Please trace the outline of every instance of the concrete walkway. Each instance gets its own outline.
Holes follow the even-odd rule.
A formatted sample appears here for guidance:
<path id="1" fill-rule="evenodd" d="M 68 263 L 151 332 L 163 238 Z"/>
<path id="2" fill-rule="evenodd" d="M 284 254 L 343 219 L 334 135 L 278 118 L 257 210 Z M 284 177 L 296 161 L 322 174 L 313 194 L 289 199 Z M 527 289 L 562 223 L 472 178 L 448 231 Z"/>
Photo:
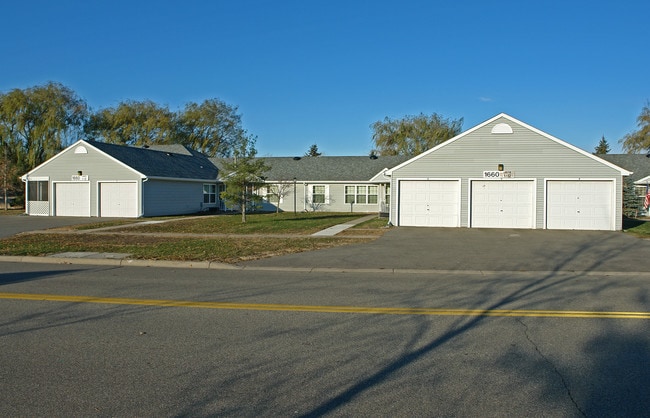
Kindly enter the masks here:
<path id="1" fill-rule="evenodd" d="M 342 224 L 336 225 L 312 234 L 312 236 L 333 236 L 341 232 L 358 224 L 374 219 L 379 215 L 375 214 L 366 216 Z"/>

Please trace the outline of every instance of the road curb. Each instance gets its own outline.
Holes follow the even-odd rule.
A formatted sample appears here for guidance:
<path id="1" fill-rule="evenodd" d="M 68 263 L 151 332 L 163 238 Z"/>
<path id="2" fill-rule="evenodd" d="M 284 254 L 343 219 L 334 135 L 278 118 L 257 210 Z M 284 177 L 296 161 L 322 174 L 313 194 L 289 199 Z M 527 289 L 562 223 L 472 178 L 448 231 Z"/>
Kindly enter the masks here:
<path id="1" fill-rule="evenodd" d="M 378 268 L 300 267 L 265 266 L 250 266 L 234 265 L 220 262 L 200 261 L 143 260 L 137 259 L 68 258 L 60 257 L 13 256 L 0 256 L 0 262 L 82 265 L 114 266 L 119 267 L 144 267 L 211 270 L 231 270 L 273 272 L 331 273 L 389 274 L 418 275 L 437 275 L 460 276 L 464 275 L 501 276 L 528 275 L 537 277 L 542 276 L 565 275 L 630 277 L 650 277 L 650 272 L 593 271 L 571 271 L 567 270 L 547 271 L 502 271 L 480 270 L 450 270 L 428 269 Z"/>

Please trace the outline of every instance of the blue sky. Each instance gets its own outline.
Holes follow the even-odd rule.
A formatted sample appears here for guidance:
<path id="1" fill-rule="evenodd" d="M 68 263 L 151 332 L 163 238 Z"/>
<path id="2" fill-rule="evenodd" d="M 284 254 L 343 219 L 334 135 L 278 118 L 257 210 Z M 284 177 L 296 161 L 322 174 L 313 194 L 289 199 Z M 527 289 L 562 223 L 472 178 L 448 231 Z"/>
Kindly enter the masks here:
<path id="1" fill-rule="evenodd" d="M 257 136 L 258 156 L 303 155 L 313 143 L 326 155 L 366 155 L 372 147 L 370 124 L 386 117 L 436 113 L 449 118 L 464 118 L 464 130 L 504 112 L 591 153 L 603 134 L 615 153 L 620 151 L 619 138 L 636 128 L 636 118 L 650 98 L 650 56 L 648 52 L 650 3 L 646 0 L 612 1 L 385 1 L 325 0 L 277 1 L 99 1 L 36 1 L 3 3 L 0 30 L 0 92 L 57 81 L 71 88 L 94 109 L 114 106 L 121 101 L 149 99 L 176 110 L 188 103 L 216 97 L 240 108 L 245 129 Z"/>

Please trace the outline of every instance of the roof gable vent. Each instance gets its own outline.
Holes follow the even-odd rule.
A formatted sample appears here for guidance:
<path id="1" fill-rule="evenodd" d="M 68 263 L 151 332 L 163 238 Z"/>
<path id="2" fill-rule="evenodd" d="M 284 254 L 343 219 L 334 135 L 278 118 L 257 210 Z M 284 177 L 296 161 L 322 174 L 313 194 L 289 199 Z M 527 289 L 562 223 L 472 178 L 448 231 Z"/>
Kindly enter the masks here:
<path id="1" fill-rule="evenodd" d="M 494 134 L 510 134 L 514 133 L 512 128 L 509 124 L 505 123 L 499 123 L 492 128 L 491 133 Z"/>
<path id="2" fill-rule="evenodd" d="M 86 154 L 88 153 L 87 149 L 83 146 L 79 145 L 81 146 L 77 146 L 74 151 L 74 154 Z"/>

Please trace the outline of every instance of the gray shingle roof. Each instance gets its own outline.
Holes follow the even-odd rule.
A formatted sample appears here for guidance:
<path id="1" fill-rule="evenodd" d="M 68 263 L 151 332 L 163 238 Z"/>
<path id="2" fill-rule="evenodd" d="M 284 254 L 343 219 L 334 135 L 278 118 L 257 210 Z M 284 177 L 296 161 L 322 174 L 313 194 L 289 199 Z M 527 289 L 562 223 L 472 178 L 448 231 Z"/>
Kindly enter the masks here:
<path id="1" fill-rule="evenodd" d="M 207 156 L 183 146 L 165 146 L 166 151 L 150 148 L 143 148 L 111 144 L 95 141 L 85 141 L 89 144 L 148 177 L 152 177 L 208 180 L 217 178 L 218 170 Z"/>
<path id="2" fill-rule="evenodd" d="M 609 162 L 634 173 L 628 177 L 633 182 L 646 177 L 650 175 L 650 158 L 645 155 L 647 154 L 603 154 L 597 156 Z"/>
<path id="3" fill-rule="evenodd" d="M 409 159 L 409 157 L 401 156 L 379 156 L 375 159 L 365 156 L 320 156 L 318 157 L 285 157 L 260 157 L 272 168 L 263 176 L 272 181 L 286 181 L 295 179 L 299 181 L 319 181 L 323 182 L 344 181 L 368 181 L 384 169 L 394 167 Z M 219 168 L 223 167 L 224 159 L 213 158 L 212 160 Z"/>

